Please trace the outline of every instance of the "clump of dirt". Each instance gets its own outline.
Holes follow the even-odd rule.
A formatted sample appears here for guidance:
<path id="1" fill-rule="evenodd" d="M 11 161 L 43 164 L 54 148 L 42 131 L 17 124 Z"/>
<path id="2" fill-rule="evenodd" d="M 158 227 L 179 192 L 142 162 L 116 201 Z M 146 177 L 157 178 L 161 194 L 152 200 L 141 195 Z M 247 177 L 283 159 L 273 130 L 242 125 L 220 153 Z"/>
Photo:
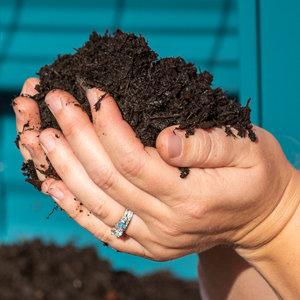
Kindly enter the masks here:
<path id="1" fill-rule="evenodd" d="M 164 300 L 168 299 L 177 300 L 187 299 L 192 300 L 200 300 L 198 285 L 196 281 L 183 281 L 164 271 L 140 277 L 135 276 L 126 271 L 113 271 L 108 261 L 99 258 L 94 248 L 77 249 L 71 245 L 60 247 L 53 244 L 45 246 L 39 239 L 19 245 L 0 245 L 0 299 L 5 300 L 17 299 L 28 300 L 63 300 L 68 299 L 77 300 L 94 300 L 98 299 L 109 300 Z"/>
<path id="2" fill-rule="evenodd" d="M 198 70 L 193 63 L 187 62 L 181 57 L 170 57 L 158 59 L 158 54 L 152 51 L 143 37 L 130 34 L 118 30 L 112 35 L 106 32 L 103 36 L 93 32 L 83 47 L 76 49 L 76 54 L 60 56 L 50 65 L 46 65 L 39 70 L 38 75 L 41 81 L 36 88 L 39 93 L 32 98 L 38 103 L 40 109 L 43 128 L 51 127 L 61 130 L 58 124 L 49 110 L 44 100 L 47 93 L 55 89 L 62 89 L 73 95 L 88 114 L 92 120 L 90 107 L 86 95 L 86 89 L 95 87 L 107 92 L 115 99 L 122 113 L 124 120 L 128 122 L 135 132 L 137 136 L 145 146 L 155 147 L 156 139 L 159 133 L 164 129 L 172 125 L 177 125 L 177 129 L 186 130 L 186 137 L 194 133 L 195 128 L 210 129 L 216 127 L 224 127 L 227 134 L 234 136 L 232 128 L 236 129 L 239 136 L 244 137 L 248 136 L 254 142 L 256 138 L 251 126 L 249 100 L 245 108 L 234 100 L 230 100 L 221 88 L 212 88 L 213 77 L 209 72 Z M 189 170 L 185 167 L 181 174 L 182 179 L 187 176 Z M 97 109 L 101 108 L 101 98 L 96 105 Z"/>

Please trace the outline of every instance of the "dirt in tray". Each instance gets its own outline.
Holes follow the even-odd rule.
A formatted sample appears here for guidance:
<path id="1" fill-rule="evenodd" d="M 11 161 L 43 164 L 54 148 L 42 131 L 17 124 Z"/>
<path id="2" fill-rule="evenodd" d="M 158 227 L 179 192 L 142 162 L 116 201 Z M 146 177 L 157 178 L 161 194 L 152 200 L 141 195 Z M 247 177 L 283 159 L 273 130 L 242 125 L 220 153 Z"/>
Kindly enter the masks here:
<path id="1" fill-rule="evenodd" d="M 128 122 L 144 145 L 154 147 L 158 134 L 167 127 L 173 125 L 186 131 L 186 137 L 194 133 L 195 128 L 210 129 L 216 127 L 224 127 L 226 134 L 234 136 L 232 128 L 236 129 L 240 137 L 248 137 L 254 142 L 256 138 L 251 126 L 249 100 L 244 108 L 234 100 L 228 99 L 226 92 L 219 88 L 212 88 L 213 76 L 208 72 L 197 69 L 193 63 L 187 62 L 181 57 L 158 58 L 158 54 L 151 50 L 143 36 L 125 33 L 118 29 L 114 34 L 106 33 L 102 35 L 93 32 L 87 42 L 73 54 L 61 55 L 50 65 L 46 65 L 39 70 L 38 75 L 41 81 L 36 88 L 40 94 L 33 97 L 37 102 L 40 109 L 43 129 L 49 127 L 61 129 L 48 108 L 44 100 L 47 93 L 55 89 L 62 89 L 73 95 L 79 102 L 82 109 L 88 113 L 91 119 L 91 112 L 86 96 L 86 89 L 96 87 L 111 94 L 116 101 L 122 113 L 124 119 Z M 181 172 L 181 178 L 187 177 L 189 170 L 185 167 Z M 100 98 L 96 108 L 101 110 L 101 100 Z M 34 175 L 28 171 L 28 177 L 33 179 Z"/>
<path id="2" fill-rule="evenodd" d="M 198 285 L 196 281 L 183 281 L 166 272 L 162 271 L 141 277 L 135 276 L 126 271 L 113 271 L 108 261 L 99 258 L 94 248 L 88 248 L 78 249 L 71 245 L 60 247 L 53 244 L 45 246 L 40 240 L 36 240 L 18 245 L 0 245 L 0 300 L 13 300 L 17 299 L 28 300 L 38 299 L 43 300 L 113 300 L 180 300 L 184 299 L 191 300 L 200 300 Z"/>

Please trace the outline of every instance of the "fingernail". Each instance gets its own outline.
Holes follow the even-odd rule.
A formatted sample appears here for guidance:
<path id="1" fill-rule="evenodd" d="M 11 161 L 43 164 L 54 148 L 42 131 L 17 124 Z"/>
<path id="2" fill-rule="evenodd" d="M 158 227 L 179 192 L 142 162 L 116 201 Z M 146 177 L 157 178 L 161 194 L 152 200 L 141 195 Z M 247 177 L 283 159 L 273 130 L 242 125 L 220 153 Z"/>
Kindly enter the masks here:
<path id="1" fill-rule="evenodd" d="M 53 188 L 55 189 L 51 189 L 48 191 L 50 196 L 57 202 L 61 201 L 62 199 L 63 201 L 64 195 L 58 188 Z"/>
<path id="2" fill-rule="evenodd" d="M 88 89 L 86 93 L 86 95 L 90 104 L 91 108 L 92 107 L 96 104 L 98 100 L 98 96 L 97 96 L 96 92 L 92 91 L 94 90 Z"/>
<path id="3" fill-rule="evenodd" d="M 55 145 L 55 139 L 50 135 L 46 136 L 42 136 L 40 139 L 40 142 L 42 147 L 46 154 L 50 152 L 54 149 Z"/>
<path id="4" fill-rule="evenodd" d="M 23 87 L 22 92 L 21 90 L 21 94 L 25 95 L 29 95 L 32 96 L 38 93 L 36 92 L 38 91 L 36 91 L 34 86 L 28 82 L 26 82 Z"/>
<path id="5" fill-rule="evenodd" d="M 49 108 L 54 115 L 60 111 L 62 107 L 61 100 L 59 97 L 54 96 L 50 95 L 50 96 L 47 95 L 45 99 L 45 101 L 48 105 Z"/>
<path id="6" fill-rule="evenodd" d="M 169 137 L 169 154 L 170 158 L 174 158 L 179 157 L 182 153 L 183 143 L 181 135 L 178 133 L 171 131 Z"/>

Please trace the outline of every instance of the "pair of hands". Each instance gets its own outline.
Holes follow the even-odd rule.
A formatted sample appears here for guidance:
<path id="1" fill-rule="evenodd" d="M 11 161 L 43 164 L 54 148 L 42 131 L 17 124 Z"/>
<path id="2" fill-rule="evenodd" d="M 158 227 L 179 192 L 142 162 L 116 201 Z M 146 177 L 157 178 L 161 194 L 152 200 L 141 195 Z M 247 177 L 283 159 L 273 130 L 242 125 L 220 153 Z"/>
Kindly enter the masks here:
<path id="1" fill-rule="evenodd" d="M 276 219 L 288 197 L 290 183 L 296 172 L 286 159 L 277 141 L 272 135 L 260 128 L 254 127 L 257 138 L 256 143 L 247 138 L 239 138 L 228 137 L 223 129 L 204 130 L 196 129 L 195 135 L 185 138 L 185 131 L 174 130 L 175 126 L 164 129 L 157 139 L 156 148 L 144 147 L 136 137 L 130 126 L 124 121 L 114 100 L 108 94 L 101 102 L 101 110 L 95 111 L 94 104 L 104 92 L 93 89 L 86 92 L 92 109 L 93 123 L 91 123 L 87 115 L 77 106 L 78 102 L 69 94 L 60 90 L 51 91 L 46 98 L 46 102 L 61 127 L 63 133 L 50 128 L 42 130 L 37 102 L 27 97 L 21 96 L 14 100 L 14 109 L 16 113 L 17 130 L 20 134 L 20 150 L 25 160 L 33 159 L 39 179 L 43 181 L 42 191 L 52 197 L 64 211 L 80 225 L 116 250 L 158 261 L 164 261 L 203 251 L 219 244 L 232 244 L 241 249 L 257 249 L 271 240 L 281 231 L 289 215 Z M 119 238 L 111 235 L 111 229 L 122 216 L 126 207 L 132 210 L 134 215 L 124 235 Z M 46 170 L 48 165 L 46 155 L 63 181 L 47 178 L 37 169 Z M 22 95 L 33 95 L 37 93 L 34 88 L 39 79 L 31 78 L 26 81 L 22 90 Z M 189 167 L 191 171 L 187 178 L 181 179 L 178 167 Z M 29 127 L 23 126 L 29 122 Z"/>

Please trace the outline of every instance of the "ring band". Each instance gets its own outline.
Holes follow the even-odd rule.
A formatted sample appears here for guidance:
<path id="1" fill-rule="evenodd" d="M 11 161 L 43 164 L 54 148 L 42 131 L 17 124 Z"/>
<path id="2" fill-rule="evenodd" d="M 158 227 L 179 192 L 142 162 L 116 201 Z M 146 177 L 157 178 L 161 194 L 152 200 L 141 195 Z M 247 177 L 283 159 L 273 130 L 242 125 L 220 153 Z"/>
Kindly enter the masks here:
<path id="1" fill-rule="evenodd" d="M 122 217 L 119 222 L 115 224 L 115 225 L 111 230 L 111 235 L 114 235 L 119 238 L 120 237 L 121 237 L 126 230 L 133 216 L 133 212 L 128 209 L 126 209 Z"/>

